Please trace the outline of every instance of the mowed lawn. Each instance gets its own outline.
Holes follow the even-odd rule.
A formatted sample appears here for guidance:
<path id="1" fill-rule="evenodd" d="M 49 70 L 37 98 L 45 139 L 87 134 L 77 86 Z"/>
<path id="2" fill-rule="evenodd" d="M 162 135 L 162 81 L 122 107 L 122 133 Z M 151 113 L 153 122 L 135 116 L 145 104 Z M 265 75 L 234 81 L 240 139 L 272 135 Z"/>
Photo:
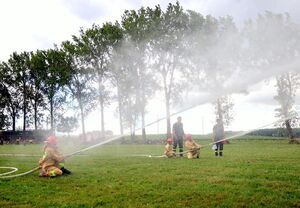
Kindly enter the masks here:
<path id="1" fill-rule="evenodd" d="M 73 157 L 67 160 L 66 165 L 74 174 L 55 178 L 44 178 L 38 177 L 38 172 L 21 177 L 8 180 L 0 179 L 0 207 L 114 207 L 246 207 L 300 207 L 300 145 L 291 145 L 285 140 L 252 140 L 232 140 L 231 144 L 225 145 L 224 158 L 215 157 L 213 151 L 207 147 L 202 149 L 200 159 L 189 160 L 185 158 L 168 159 L 164 158 L 153 158 L 136 156 L 140 154 L 149 154 L 160 155 L 163 151 L 163 145 L 106 145 L 87 151 L 82 155 Z M 20 168 L 18 173 L 29 170 L 37 166 L 38 156 L 18 157 L 0 156 L 0 166 L 12 166 Z M 0 146 L 0 153 L 41 154 L 42 144 L 38 145 L 8 145 Z M 62 149 L 64 153 L 69 153 L 80 147 L 63 146 Z M 201 141 L 202 144 L 206 144 L 210 141 Z"/>

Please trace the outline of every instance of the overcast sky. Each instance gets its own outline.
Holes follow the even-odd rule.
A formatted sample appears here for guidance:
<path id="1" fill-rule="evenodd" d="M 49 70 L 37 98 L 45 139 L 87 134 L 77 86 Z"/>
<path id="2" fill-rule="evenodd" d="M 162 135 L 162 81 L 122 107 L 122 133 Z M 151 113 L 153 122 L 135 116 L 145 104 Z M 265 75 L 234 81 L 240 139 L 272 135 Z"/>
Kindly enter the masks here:
<path id="1" fill-rule="evenodd" d="M 54 43 L 59 44 L 65 40 L 71 39 L 71 35 L 78 33 L 80 27 L 89 27 L 94 23 L 101 24 L 106 21 L 112 21 L 119 20 L 125 9 L 138 9 L 142 6 L 152 6 L 160 4 L 164 9 L 169 2 L 175 3 L 177 1 L 165 0 L 0 0 L 0 25 L 1 29 L 0 38 L 0 60 L 6 60 L 13 51 L 33 50 L 52 47 Z M 267 10 L 280 13 L 287 12 L 296 20 L 300 20 L 300 0 L 182 0 L 180 2 L 184 9 L 189 9 L 197 11 L 205 15 L 210 14 L 214 16 L 220 16 L 231 15 L 238 24 L 242 24 L 244 20 L 255 17 L 259 13 L 261 13 Z"/>
<path id="2" fill-rule="evenodd" d="M 70 40 L 72 35 L 77 34 L 80 27 L 89 27 L 94 23 L 101 24 L 107 21 L 111 21 L 120 20 L 122 13 L 127 9 L 138 9 L 142 6 L 153 6 L 160 4 L 164 10 L 169 2 L 175 3 L 177 1 L 155 0 L 0 0 L 0 61 L 6 61 L 11 53 L 15 51 L 20 52 L 25 50 L 28 51 L 53 47 L 53 44 L 59 44 L 65 40 Z M 247 19 L 256 17 L 258 13 L 262 13 L 266 10 L 279 13 L 288 12 L 294 21 L 300 22 L 300 0 L 182 0 L 180 2 L 184 9 L 189 9 L 197 11 L 204 15 L 210 14 L 216 17 L 229 15 L 233 17 L 235 22 L 240 26 Z M 252 91 L 246 96 L 235 95 L 236 103 L 236 110 L 237 118 L 233 125 L 233 129 L 246 129 L 253 128 L 270 121 L 274 118 L 274 108 L 276 108 L 276 103 L 273 99 L 275 93 L 274 84 L 265 85 L 265 83 L 261 83 L 254 86 Z M 211 126 L 214 121 L 214 117 L 210 116 L 213 112 L 211 105 L 202 105 L 197 110 L 199 117 L 186 125 L 190 132 L 202 132 L 203 126 L 199 120 L 205 120 L 204 131 L 207 132 L 211 130 Z M 100 125 L 96 125 L 98 118 L 97 114 L 93 114 L 88 120 L 87 130 L 99 129 Z M 161 116 L 164 112 L 153 111 L 153 109 L 148 109 L 149 113 L 148 119 L 149 121 Z M 110 128 L 116 131 L 115 126 L 116 121 L 111 120 L 106 125 L 108 129 Z M 153 126 L 151 131 L 164 130 L 164 124 L 160 126 Z M 114 113 L 114 109 L 109 109 L 107 117 L 112 118 Z M 188 118 L 196 114 L 192 111 L 183 114 Z M 264 117 L 260 116 L 260 122 L 255 122 L 255 118 L 263 113 Z M 160 107 L 161 103 L 155 102 L 153 106 L 157 105 L 156 109 Z M 195 124 L 198 118 L 199 123 Z M 255 113 L 251 111 L 255 108 Z"/>

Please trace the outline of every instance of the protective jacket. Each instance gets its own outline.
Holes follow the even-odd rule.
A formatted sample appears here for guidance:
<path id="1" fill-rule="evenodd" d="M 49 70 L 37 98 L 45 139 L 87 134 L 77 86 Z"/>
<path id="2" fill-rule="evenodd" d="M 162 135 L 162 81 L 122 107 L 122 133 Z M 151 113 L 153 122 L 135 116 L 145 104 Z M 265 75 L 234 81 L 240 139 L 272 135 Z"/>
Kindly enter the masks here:
<path id="1" fill-rule="evenodd" d="M 185 148 L 186 146 L 188 153 L 187 151 L 187 155 L 188 159 L 197 158 L 199 157 L 200 153 L 200 149 L 201 145 L 198 144 L 192 140 L 187 140 L 185 143 Z"/>
<path id="2" fill-rule="evenodd" d="M 176 156 L 174 150 L 173 152 L 173 148 L 172 145 L 168 143 L 169 144 L 166 144 L 164 153 L 167 157 L 172 158 L 170 157 L 175 157 Z"/>
<path id="3" fill-rule="evenodd" d="M 59 169 L 65 165 L 63 165 L 64 161 L 64 156 L 58 152 L 56 145 L 53 145 L 47 144 L 44 149 L 44 153 L 43 157 L 39 160 L 39 164 L 41 168 L 41 175 L 44 176 L 55 176 L 62 175 L 62 171 Z"/>

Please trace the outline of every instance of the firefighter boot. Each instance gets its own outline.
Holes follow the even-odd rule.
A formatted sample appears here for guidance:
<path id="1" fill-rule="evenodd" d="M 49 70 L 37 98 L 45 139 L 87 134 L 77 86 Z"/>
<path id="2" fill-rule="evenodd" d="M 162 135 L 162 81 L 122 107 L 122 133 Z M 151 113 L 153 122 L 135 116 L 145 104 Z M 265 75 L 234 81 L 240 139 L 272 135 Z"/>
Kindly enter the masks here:
<path id="1" fill-rule="evenodd" d="M 63 173 L 64 174 L 72 174 L 70 173 L 72 172 L 67 169 L 63 167 L 60 169 Z"/>

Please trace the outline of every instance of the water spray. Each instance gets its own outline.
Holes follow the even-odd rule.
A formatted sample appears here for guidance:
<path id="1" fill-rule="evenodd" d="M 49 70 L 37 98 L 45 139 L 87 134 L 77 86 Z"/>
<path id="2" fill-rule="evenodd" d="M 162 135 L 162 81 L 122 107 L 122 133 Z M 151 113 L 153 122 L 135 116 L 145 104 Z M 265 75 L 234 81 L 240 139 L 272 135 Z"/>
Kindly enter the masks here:
<path id="1" fill-rule="evenodd" d="M 236 135 L 231 136 L 227 138 L 214 142 L 209 143 L 204 145 L 201 145 L 201 148 L 208 147 L 206 146 L 211 146 L 217 143 L 226 141 L 239 138 L 240 137 L 248 134 L 252 132 L 256 131 L 260 129 L 262 129 L 275 124 L 278 123 L 294 118 L 296 116 L 291 116 L 277 120 L 274 122 L 261 126 L 251 130 L 246 131 Z M 137 156 L 142 156 L 152 158 L 158 158 L 167 157 L 164 155 L 134 155 Z M 182 151 L 184 152 L 175 153 L 176 155 L 185 154 L 189 152 L 190 151 Z M 298 116 L 300 111 L 295 110 Z"/>
<path id="2" fill-rule="evenodd" d="M 18 171 L 18 169 L 14 167 L 0 167 L 0 168 L 5 169 L 12 169 L 12 171 L 0 174 L 0 179 L 5 179 L 14 178 L 26 175 L 34 172 L 40 169 L 40 167 L 38 166 L 26 172 L 15 175 L 8 175 Z M 284 122 L 282 121 L 290 119 L 296 116 L 289 116 L 291 117 L 284 118 L 258 128 L 247 131 L 240 134 L 229 137 L 229 138 L 207 144 L 202 146 L 202 148 L 208 146 L 213 145 L 219 142 L 225 141 L 226 140 L 230 140 L 247 134 L 259 129 L 264 128 L 270 125 L 272 125 L 279 122 Z M 66 155 L 65 158 L 67 158 L 71 157 L 75 155 L 97 147 L 108 143 L 126 136 L 127 135 L 122 135 L 116 136 L 104 141 L 100 142 L 96 144 L 82 149 Z M 135 129 L 137 131 L 141 130 L 141 129 L 152 125 L 165 119 L 166 119 L 166 116 L 155 121 L 149 123 L 141 128 Z M 179 111 L 171 114 L 171 116 L 187 111 L 198 106 L 199 104 L 195 105 L 193 105 L 189 107 Z M 139 156 L 153 158 L 164 158 L 167 156 L 163 155 L 136 155 L 134 156 Z M 181 154 L 185 154 L 189 151 L 184 151 L 186 152 L 178 153 Z M 296 111 L 299 116 L 297 109 Z"/>

